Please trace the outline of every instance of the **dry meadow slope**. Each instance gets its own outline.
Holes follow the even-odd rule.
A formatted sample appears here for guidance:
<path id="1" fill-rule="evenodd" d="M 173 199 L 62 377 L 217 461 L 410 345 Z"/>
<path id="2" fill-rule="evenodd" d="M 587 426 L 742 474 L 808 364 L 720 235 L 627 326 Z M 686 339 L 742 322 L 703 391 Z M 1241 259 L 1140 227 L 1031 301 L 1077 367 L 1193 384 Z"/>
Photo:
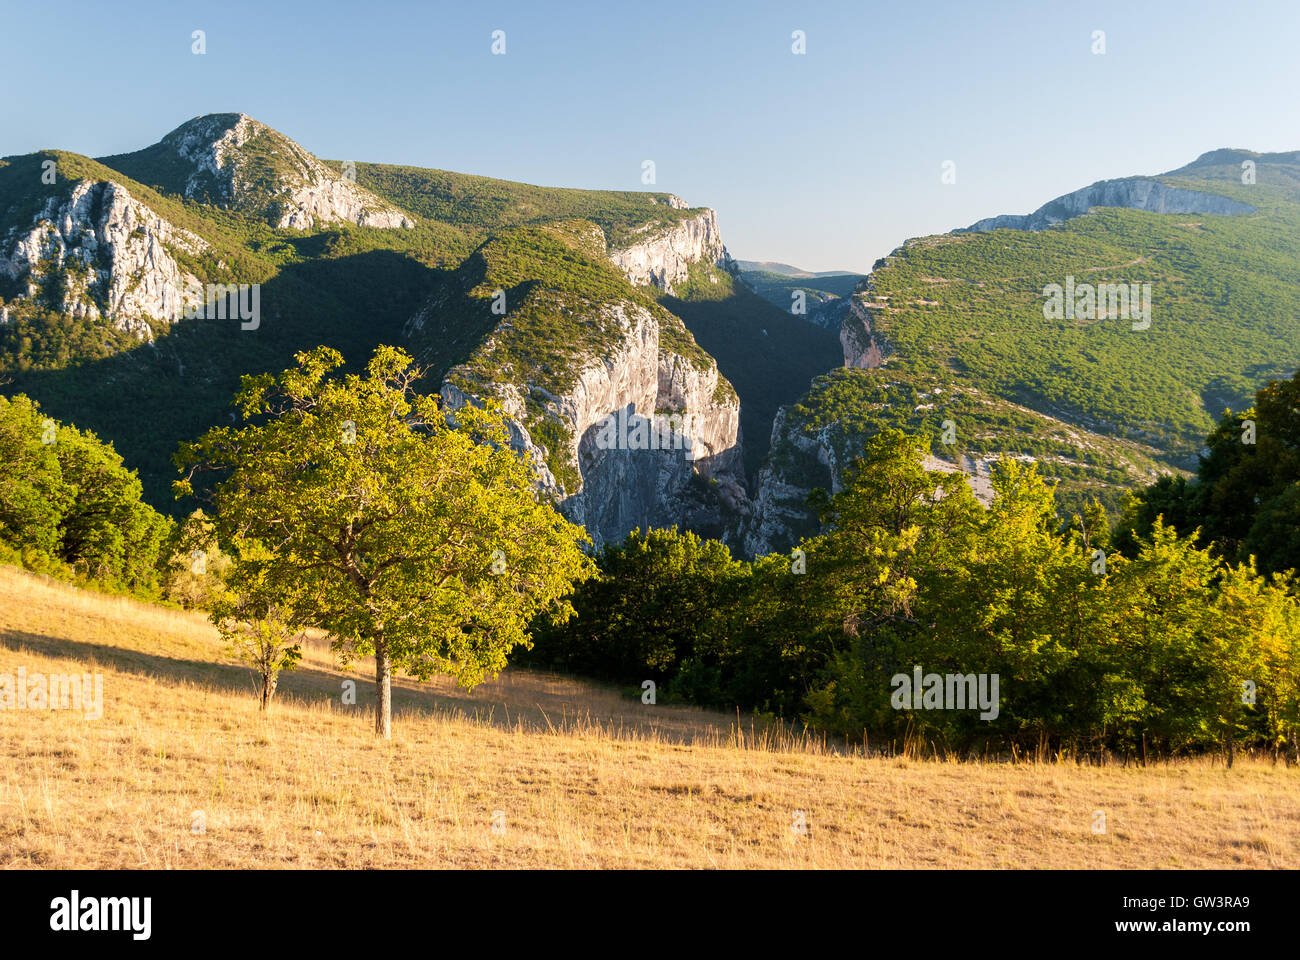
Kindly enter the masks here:
<path id="1" fill-rule="evenodd" d="M 13 867 L 927 867 L 1300 867 L 1300 771 L 1248 762 L 1231 771 L 1206 763 L 1138 769 L 931 763 L 837 756 L 803 744 L 768 745 L 733 733 L 734 718 L 691 709 L 645 705 L 602 688 L 516 670 L 468 695 L 445 684 L 398 684 L 392 744 L 375 742 L 369 708 L 370 681 L 364 664 L 352 673 L 337 670 L 323 645 L 310 648 L 298 673 L 286 677 L 269 718 L 260 717 L 247 670 L 230 664 L 203 618 L 84 592 L 0 567 L 0 673 L 103 673 L 105 702 L 102 720 L 63 711 L 0 711 L 0 866 Z M 359 706 L 340 705 L 341 682 L 357 679 Z M 1091 832 L 1095 810 L 1106 812 L 1107 832 Z M 805 811 L 807 833 L 791 830 L 797 810 Z M 200 810 L 205 832 L 193 832 Z"/>

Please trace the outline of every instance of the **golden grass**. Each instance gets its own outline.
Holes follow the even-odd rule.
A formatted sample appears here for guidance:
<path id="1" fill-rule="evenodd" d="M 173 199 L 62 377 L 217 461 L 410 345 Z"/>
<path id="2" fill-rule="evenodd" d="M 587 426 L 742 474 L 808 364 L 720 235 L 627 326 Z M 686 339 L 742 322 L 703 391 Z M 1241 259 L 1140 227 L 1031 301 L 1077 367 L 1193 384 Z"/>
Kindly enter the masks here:
<path id="1" fill-rule="evenodd" d="M 1247 761 L 1229 771 L 1208 761 L 1148 768 L 942 763 L 838 755 L 812 743 L 739 729 L 734 716 L 671 706 L 649 706 L 595 685 L 515 669 L 468 694 L 447 684 L 395 683 L 393 741 L 374 738 L 368 673 L 338 671 L 323 643 L 311 644 L 297 673 L 286 675 L 269 716 L 260 716 L 248 671 L 225 659 L 215 633 L 202 617 L 98 595 L 1 567 L 0 572 L 0 672 L 103 673 L 106 704 L 101 720 L 64 710 L 0 712 L 0 865 L 8 867 L 966 867 L 1300 867 L 1300 770 Z M 339 695 L 344 679 L 356 680 L 359 705 L 345 708 Z M 1105 812 L 1106 833 L 1092 833 L 1097 810 Z M 793 831 L 797 811 L 804 811 L 806 833 Z"/>

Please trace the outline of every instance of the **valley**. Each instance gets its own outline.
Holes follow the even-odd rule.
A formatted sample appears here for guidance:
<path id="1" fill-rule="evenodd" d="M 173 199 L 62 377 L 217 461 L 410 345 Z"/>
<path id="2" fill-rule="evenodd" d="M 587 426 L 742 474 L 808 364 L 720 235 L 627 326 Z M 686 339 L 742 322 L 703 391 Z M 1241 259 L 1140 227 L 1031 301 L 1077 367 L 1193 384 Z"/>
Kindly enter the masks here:
<path id="1" fill-rule="evenodd" d="M 0 372 L 9 393 L 27 393 L 51 413 L 110 439 L 140 476 L 149 502 L 176 516 L 188 508 L 170 497 L 175 444 L 233 416 L 225 407 L 241 376 L 282 368 L 299 349 L 328 344 L 356 363 L 383 342 L 410 348 L 448 404 L 495 399 L 509 410 L 516 443 L 538 470 L 539 488 L 604 543 L 636 527 L 676 525 L 725 539 L 745 556 L 790 543 L 813 522 L 802 502 L 815 482 L 834 491 L 864 438 L 888 423 L 934 435 L 933 460 L 978 477 L 1001 454 L 1031 458 L 1056 477 L 1070 510 L 1095 497 L 1115 516 L 1128 486 L 1192 468 L 1201 437 L 1226 406 L 1241 407 L 1258 384 L 1300 367 L 1296 266 L 1300 245 L 1300 164 L 1294 154 L 1255 155 L 1257 182 L 1240 184 L 1241 151 L 1214 151 L 1168 175 L 1097 184 L 1046 204 L 1031 216 L 986 218 L 965 231 L 908 240 L 866 275 L 809 273 L 786 265 L 732 260 L 713 212 L 668 194 L 553 189 L 434 170 L 318 159 L 283 134 L 239 113 L 191 120 L 143 151 L 95 159 L 57 151 L 0 160 Z M 691 463 L 658 450 L 615 457 L 595 448 L 588 431 L 601 417 L 621 410 L 676 415 L 695 425 L 704 454 Z M 1149 292 L 1150 330 L 1043 309 L 1043 292 L 1068 280 L 1132 283 Z M 195 317 L 195 289 L 255 285 L 260 303 L 258 326 Z M 959 442 L 942 444 L 935 426 L 952 419 Z M 151 429 L 133 426 L 146 410 Z"/>

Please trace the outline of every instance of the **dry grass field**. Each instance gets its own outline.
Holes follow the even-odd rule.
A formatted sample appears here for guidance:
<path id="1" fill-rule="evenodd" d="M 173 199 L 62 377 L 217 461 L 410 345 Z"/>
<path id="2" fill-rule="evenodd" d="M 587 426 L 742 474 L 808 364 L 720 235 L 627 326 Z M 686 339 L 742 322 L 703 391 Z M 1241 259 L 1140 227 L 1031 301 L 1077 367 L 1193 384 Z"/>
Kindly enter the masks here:
<path id="1" fill-rule="evenodd" d="M 68 710 L 0 711 L 0 866 L 77 868 L 298 867 L 852 867 L 1133 868 L 1300 867 L 1300 771 L 1251 760 L 1229 770 L 1208 761 L 1143 769 L 1062 764 L 964 764 L 844 756 L 798 740 L 763 735 L 734 716 L 641 701 L 564 678 L 513 670 L 467 694 L 447 684 L 395 683 L 393 741 L 381 743 L 373 735 L 369 665 L 339 671 L 323 643 L 308 648 L 299 671 L 286 675 L 269 715 L 260 716 L 249 671 L 225 658 L 215 632 L 202 617 L 93 594 L 0 566 L 0 673 L 103 673 L 105 702 L 101 719 Z M 342 682 L 356 680 L 358 705 L 341 705 Z M 1105 812 L 1106 832 L 1094 834 L 1095 810 Z M 807 830 L 795 832 L 796 811 L 802 811 Z"/>

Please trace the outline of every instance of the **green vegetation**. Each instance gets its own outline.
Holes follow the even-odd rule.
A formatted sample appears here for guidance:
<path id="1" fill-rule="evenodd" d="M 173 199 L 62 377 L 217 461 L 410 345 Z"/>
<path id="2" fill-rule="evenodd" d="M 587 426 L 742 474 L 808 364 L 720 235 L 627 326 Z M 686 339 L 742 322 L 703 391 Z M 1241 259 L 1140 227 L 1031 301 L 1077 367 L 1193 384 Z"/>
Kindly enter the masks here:
<path id="1" fill-rule="evenodd" d="M 1250 565 L 1229 566 L 1160 523 L 1128 558 L 1111 550 L 1103 511 L 1093 503 L 1063 530 L 1052 490 L 1032 467 L 1002 460 L 994 475 L 995 499 L 987 511 L 978 505 L 961 475 L 927 471 L 922 464 L 930 442 L 889 429 L 872 436 L 842 492 L 821 503 L 827 533 L 804 541 L 794 553 L 738 565 L 723 545 L 664 530 L 634 536 L 600 555 L 598 576 L 577 589 L 574 618 L 563 625 L 539 624 L 536 655 L 544 661 L 630 683 L 653 679 L 672 697 L 774 713 L 891 751 L 908 747 L 960 757 L 1008 753 L 1177 755 L 1223 747 L 1230 763 L 1238 744 L 1295 752 L 1300 724 L 1300 597 L 1293 579 L 1260 577 Z M 982 704 L 941 701 L 947 674 L 968 677 L 992 697 Z M 911 696 L 899 696 L 916 669 L 942 679 Z"/>
<path id="2" fill-rule="evenodd" d="M 610 191 L 544 187 L 431 169 L 370 163 L 356 163 L 357 184 L 419 216 L 462 228 L 481 238 L 507 227 L 570 219 L 588 220 L 600 226 L 612 248 L 622 247 L 698 214 L 700 208 L 676 209 L 668 205 L 668 194 L 632 191 Z M 326 161 L 338 169 L 343 168 L 339 161 Z"/>
<path id="3" fill-rule="evenodd" d="M 0 396 L 0 559 L 51 575 L 150 598 L 160 596 L 160 565 L 167 558 L 173 523 L 141 501 L 141 486 L 134 472 L 126 469 L 111 444 L 101 443 L 95 435 L 52 420 L 29 398 L 19 395 L 9 399 Z"/>
<path id="4" fill-rule="evenodd" d="M 1159 521 L 1189 536 L 1199 531 L 1202 542 L 1212 542 L 1220 555 L 1230 562 L 1255 563 L 1266 573 L 1300 569 L 1300 373 L 1288 380 L 1269 382 L 1257 392 L 1254 405 L 1240 413 L 1227 412 L 1209 438 L 1194 479 L 1166 477 L 1130 496 L 1118 541 L 1129 549 L 1138 538 L 1148 538 Z"/>
<path id="5" fill-rule="evenodd" d="M 869 437 L 890 428 L 927 439 L 927 453 L 958 466 L 964 458 L 986 461 L 1003 456 L 1035 459 L 1039 475 L 1055 480 L 1057 499 L 1065 513 L 1077 512 L 1089 500 L 1098 499 L 1112 515 L 1119 516 L 1123 494 L 1136 483 L 1149 481 L 1162 469 L 1153 458 L 1157 452 L 1128 441 L 1092 434 L 967 386 L 959 379 L 896 369 L 892 366 L 875 370 L 839 368 L 817 379 L 809 393 L 789 409 L 782 436 L 772 453 L 772 466 L 779 474 L 797 485 L 814 486 L 808 481 L 825 475 L 813 455 L 803 451 L 792 439 L 800 435 L 829 448 L 842 469 L 860 455 Z M 951 421 L 953 443 L 945 443 L 945 421 Z"/>
<path id="6" fill-rule="evenodd" d="M 1095 431 L 1132 438 L 1156 447 L 1169 465 L 1191 468 L 1200 440 L 1226 405 L 1241 407 L 1265 378 L 1288 375 L 1300 362 L 1300 167 L 1293 161 L 1260 161 L 1257 185 L 1241 185 L 1239 162 L 1187 167 L 1167 183 L 1220 194 L 1257 206 L 1258 213 L 1237 216 L 1169 215 L 1105 207 L 1038 233 L 1009 230 L 931 237 L 909 242 L 871 275 L 873 293 L 885 299 L 871 309 L 878 330 L 897 352 L 888 366 L 935 373 Z M 1080 283 L 1151 283 L 1151 328 L 1137 331 L 1126 320 L 1045 320 L 1043 287 L 1065 283 L 1068 275 Z"/>
<path id="7" fill-rule="evenodd" d="M 527 643 L 526 624 L 545 610 L 565 615 L 570 584 L 585 577 L 590 563 L 581 550 L 586 534 L 533 496 L 531 473 L 510 446 L 500 412 L 466 406 L 449 419 L 436 400 L 414 390 L 423 375 L 404 352 L 386 346 L 376 351 L 364 375 L 332 376 L 344 360 L 328 347 L 297 354 L 297 365 L 279 376 L 246 377 L 236 402 L 250 426 L 215 428 L 177 454 L 177 495 L 194 495 L 192 480 L 198 471 L 217 471 L 221 478 L 212 491 L 216 532 L 237 558 L 231 588 L 243 602 L 214 611 L 238 622 L 259 621 L 268 626 L 251 641 L 256 652 L 281 651 L 294 629 L 310 626 L 326 631 L 343 661 L 373 654 L 376 662 L 376 731 L 387 739 L 391 729 L 391 679 L 394 666 L 420 679 L 447 673 L 468 688 L 504 667 L 510 648 Z"/>

